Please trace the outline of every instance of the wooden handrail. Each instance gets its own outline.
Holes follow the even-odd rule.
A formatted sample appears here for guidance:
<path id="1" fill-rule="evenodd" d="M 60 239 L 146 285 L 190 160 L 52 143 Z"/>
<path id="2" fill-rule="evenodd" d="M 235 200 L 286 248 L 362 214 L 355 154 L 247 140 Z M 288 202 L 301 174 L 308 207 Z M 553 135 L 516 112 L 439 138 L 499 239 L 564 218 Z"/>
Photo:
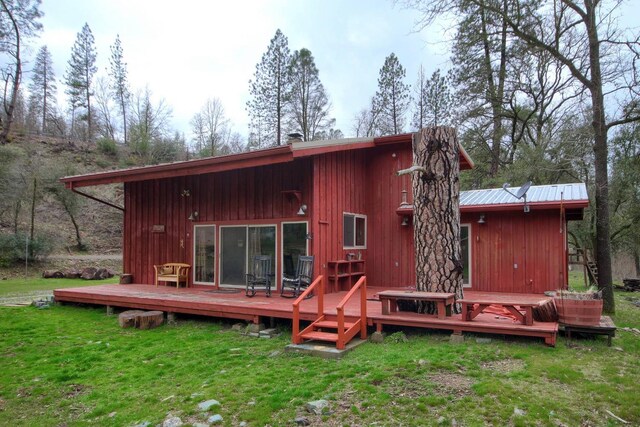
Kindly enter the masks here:
<path id="1" fill-rule="evenodd" d="M 292 335 L 293 344 L 300 344 L 299 332 L 300 334 L 299 325 L 300 318 L 299 307 L 300 303 L 312 292 L 318 287 L 319 292 L 316 292 L 317 297 L 317 319 L 324 315 L 324 278 L 321 274 L 310 285 L 293 303 Z"/>
<path id="2" fill-rule="evenodd" d="M 362 339 L 366 339 L 366 328 L 367 324 L 366 305 L 366 276 L 362 276 L 340 302 L 336 307 L 337 312 L 338 336 L 337 349 L 343 349 L 349 339 L 356 334 L 351 329 L 346 331 L 344 327 L 344 307 L 346 304 L 357 291 L 360 290 L 360 299 L 361 303 L 360 312 L 360 318 L 354 327 L 359 326 L 361 337 Z"/>

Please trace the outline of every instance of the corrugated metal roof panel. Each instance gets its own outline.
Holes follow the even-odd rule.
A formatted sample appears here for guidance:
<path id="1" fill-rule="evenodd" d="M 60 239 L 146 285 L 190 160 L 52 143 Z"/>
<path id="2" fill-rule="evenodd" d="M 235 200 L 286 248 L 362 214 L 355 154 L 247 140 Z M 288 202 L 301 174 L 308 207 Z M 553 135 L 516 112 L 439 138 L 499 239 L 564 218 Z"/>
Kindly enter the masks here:
<path id="1" fill-rule="evenodd" d="M 562 184 L 531 186 L 526 195 L 528 203 L 538 203 L 553 202 L 588 201 L 588 197 L 585 183 L 573 183 L 571 184 Z M 460 192 L 460 206 L 468 206 L 522 204 L 524 200 L 518 199 L 500 187 L 494 189 L 487 189 L 464 191 Z M 520 187 L 511 187 L 507 189 L 515 195 Z"/>

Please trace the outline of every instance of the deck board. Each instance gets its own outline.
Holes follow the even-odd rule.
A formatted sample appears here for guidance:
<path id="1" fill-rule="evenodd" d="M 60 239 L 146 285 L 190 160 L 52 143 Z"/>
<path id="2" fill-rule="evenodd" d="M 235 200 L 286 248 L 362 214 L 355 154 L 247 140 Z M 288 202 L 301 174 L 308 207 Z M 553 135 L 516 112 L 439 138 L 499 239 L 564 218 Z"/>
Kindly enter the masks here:
<path id="1" fill-rule="evenodd" d="M 244 290 L 238 289 L 238 293 L 216 293 L 204 288 L 181 288 L 135 284 L 126 285 L 112 284 L 85 287 L 58 289 L 53 292 L 57 301 L 143 309 L 254 321 L 259 321 L 260 317 L 270 317 L 288 319 L 293 317 L 292 299 L 283 298 L 276 294 L 269 298 L 260 294 L 252 298 L 245 297 Z M 553 345 L 558 329 L 558 324 L 554 322 L 535 322 L 529 326 L 516 323 L 511 319 L 483 313 L 471 321 L 464 321 L 461 315 L 454 315 L 441 320 L 434 315 L 400 312 L 383 315 L 381 302 L 375 296 L 385 288 L 367 288 L 367 320 L 369 326 L 376 326 L 380 331 L 387 325 L 414 327 L 441 330 L 449 330 L 455 333 L 474 332 L 539 337 L 545 339 L 546 344 Z M 324 314 L 328 320 L 335 320 L 336 314 L 335 307 L 347 292 L 338 292 L 324 295 Z M 300 316 L 302 320 L 310 321 L 316 318 L 317 298 L 311 298 L 300 303 Z M 346 321 L 354 322 L 359 316 L 360 310 L 359 299 L 355 297 L 345 306 Z M 540 295 L 520 294 L 510 294 L 509 299 L 520 298 L 522 302 L 537 301 L 546 298 Z M 465 295 L 476 297 L 489 298 L 496 295 L 466 291 Z"/>

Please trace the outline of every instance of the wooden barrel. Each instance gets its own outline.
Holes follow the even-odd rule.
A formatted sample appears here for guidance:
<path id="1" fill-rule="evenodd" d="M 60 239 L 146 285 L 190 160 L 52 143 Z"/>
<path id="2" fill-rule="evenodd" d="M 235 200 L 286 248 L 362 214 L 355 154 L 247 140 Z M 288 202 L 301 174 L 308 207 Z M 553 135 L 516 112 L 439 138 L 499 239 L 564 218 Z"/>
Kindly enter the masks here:
<path id="1" fill-rule="evenodd" d="M 554 300 L 557 310 L 559 323 L 571 325 L 584 326 L 599 326 L 603 305 L 603 300 L 579 300 L 556 297 Z"/>

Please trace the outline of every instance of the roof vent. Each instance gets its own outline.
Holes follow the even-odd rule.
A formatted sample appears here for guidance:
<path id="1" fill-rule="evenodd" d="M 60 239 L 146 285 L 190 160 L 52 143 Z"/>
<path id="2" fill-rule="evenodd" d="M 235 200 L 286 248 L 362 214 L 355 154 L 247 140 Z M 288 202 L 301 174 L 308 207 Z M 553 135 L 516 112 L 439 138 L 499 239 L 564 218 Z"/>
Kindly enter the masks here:
<path id="1" fill-rule="evenodd" d="M 304 140 L 302 139 L 303 135 L 301 133 L 295 132 L 293 133 L 288 134 L 288 139 L 287 143 L 290 144 L 294 142 L 301 142 Z"/>

